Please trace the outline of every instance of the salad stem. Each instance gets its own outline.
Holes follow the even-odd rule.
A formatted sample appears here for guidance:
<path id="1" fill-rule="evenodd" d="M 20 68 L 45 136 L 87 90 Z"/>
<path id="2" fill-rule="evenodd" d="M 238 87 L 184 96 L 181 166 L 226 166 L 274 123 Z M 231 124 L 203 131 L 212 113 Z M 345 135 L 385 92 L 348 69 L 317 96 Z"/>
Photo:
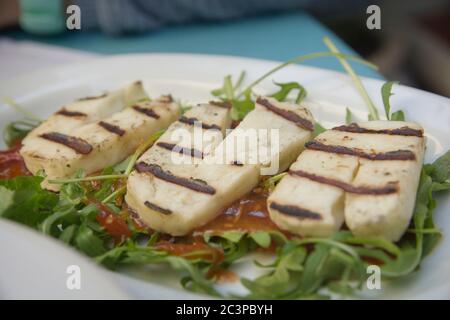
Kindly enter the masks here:
<path id="1" fill-rule="evenodd" d="M 8 105 L 14 109 L 19 113 L 23 114 L 23 115 L 31 120 L 33 120 L 39 122 L 39 123 L 43 121 L 32 113 L 27 110 L 14 101 L 12 98 L 8 97 L 3 97 L 3 102 Z"/>
<path id="2" fill-rule="evenodd" d="M 128 176 L 124 174 L 117 174 L 115 175 L 106 175 L 94 176 L 78 178 L 64 179 L 60 179 L 50 180 L 47 182 L 54 184 L 60 184 L 76 182 L 93 181 L 101 180 L 116 179 L 125 178 Z"/>
<path id="3" fill-rule="evenodd" d="M 338 60 L 349 75 L 352 79 L 357 89 L 361 95 L 363 99 L 367 105 L 369 113 L 369 120 L 379 120 L 379 116 L 378 111 L 376 107 L 365 89 L 360 79 L 356 73 L 347 61 L 345 57 L 337 56 Z M 332 53 L 340 54 L 340 52 L 333 42 L 328 37 L 324 37 L 323 40 L 325 44 L 329 48 Z"/>
<path id="4" fill-rule="evenodd" d="M 262 81 L 269 76 L 281 69 L 291 64 L 300 63 L 307 60 L 324 57 L 339 57 L 337 58 L 352 60 L 359 63 L 366 65 L 375 70 L 378 70 L 377 66 L 361 58 L 351 55 L 344 54 L 339 52 L 318 52 L 295 57 L 285 62 L 270 70 L 252 82 L 236 96 L 237 99 L 241 98 L 244 94 Z"/>
<path id="5" fill-rule="evenodd" d="M 160 130 L 153 134 L 137 148 L 135 152 L 131 158 L 126 169 L 124 173 L 125 176 L 128 176 L 131 172 L 132 171 L 135 164 L 140 155 L 143 153 L 158 140 L 165 131 L 166 130 Z"/>
<path id="6" fill-rule="evenodd" d="M 119 196 L 125 193 L 127 187 L 125 186 L 123 186 L 119 188 L 112 193 L 103 200 L 102 199 L 102 203 L 106 203 Z"/>

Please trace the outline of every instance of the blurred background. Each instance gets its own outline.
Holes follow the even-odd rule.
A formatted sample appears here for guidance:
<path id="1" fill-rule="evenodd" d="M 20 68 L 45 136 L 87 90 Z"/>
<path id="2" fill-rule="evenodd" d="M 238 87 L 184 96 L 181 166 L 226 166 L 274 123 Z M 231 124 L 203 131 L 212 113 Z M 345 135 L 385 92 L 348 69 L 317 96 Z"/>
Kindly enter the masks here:
<path id="1" fill-rule="evenodd" d="M 415 0 L 377 1 L 355 0 L 340 1 L 308 0 L 95 0 L 0 0 L 0 84 L 14 76 L 63 63 L 70 63 L 100 55 L 131 53 L 164 52 L 179 52 L 233 55 L 274 60 L 286 60 L 298 55 L 327 50 L 322 41 L 323 36 L 329 36 L 343 52 L 362 56 L 378 65 L 378 73 L 363 66 L 354 66 L 360 75 L 399 81 L 404 84 L 450 97 L 450 1 L 440 0 Z M 366 9 L 371 5 L 378 5 L 380 29 L 368 29 L 367 22 L 371 15 Z M 309 62 L 310 65 L 337 70 L 342 70 L 336 59 L 328 58 Z"/>

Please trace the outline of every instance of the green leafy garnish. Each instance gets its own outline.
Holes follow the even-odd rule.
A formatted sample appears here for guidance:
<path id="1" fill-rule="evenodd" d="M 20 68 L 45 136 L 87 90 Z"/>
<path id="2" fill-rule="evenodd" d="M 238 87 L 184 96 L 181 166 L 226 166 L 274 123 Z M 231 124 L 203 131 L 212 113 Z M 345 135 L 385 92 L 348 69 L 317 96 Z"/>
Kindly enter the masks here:
<path id="1" fill-rule="evenodd" d="M 378 111 L 375 105 L 371 99 L 360 79 L 356 73 L 350 65 L 347 60 L 342 57 L 337 56 L 339 61 L 343 67 L 351 77 L 354 83 L 356 88 L 365 102 L 368 108 L 369 114 L 369 120 L 379 120 L 379 116 Z M 330 50 L 332 52 L 337 54 L 341 52 L 338 49 L 334 44 L 328 37 L 324 37 L 323 41 L 327 46 Z"/>
<path id="2" fill-rule="evenodd" d="M 58 196 L 52 192 L 45 190 L 40 187 L 43 178 L 39 176 L 23 176 L 8 180 L 0 180 L 0 216 L 6 218 L 31 226 L 35 226 L 49 216 L 57 202 Z"/>
<path id="3" fill-rule="evenodd" d="M 242 71 L 237 81 L 233 85 L 232 76 L 228 75 L 224 78 L 222 86 L 219 88 L 211 91 L 212 95 L 225 101 L 229 101 L 232 106 L 232 119 L 238 121 L 242 120 L 250 111 L 254 109 L 254 101 L 252 101 L 252 91 L 254 87 L 273 74 L 289 65 L 299 63 L 312 59 L 327 57 L 335 57 L 352 60 L 370 67 L 370 68 L 377 69 L 377 67 L 371 63 L 355 56 L 343 54 L 339 52 L 319 52 L 295 57 L 277 66 L 265 73 L 261 76 L 242 89 L 240 88 L 242 85 L 246 75 L 245 72 Z M 281 87 L 279 92 L 275 93 L 278 100 L 286 98 L 290 90 L 297 89 L 299 90 L 296 100 L 299 104 L 306 95 L 306 91 L 301 85 L 290 82 L 286 84 L 276 84 Z"/>
<path id="4" fill-rule="evenodd" d="M 377 66 L 367 61 L 356 56 L 351 55 L 343 54 L 339 52 L 318 52 L 295 57 L 279 65 L 268 71 L 245 87 L 237 96 L 238 99 L 244 95 L 248 91 L 252 90 L 253 88 L 271 75 L 291 64 L 295 64 L 314 59 L 326 57 L 336 57 L 351 60 L 365 65 L 377 71 Z"/>
<path id="5" fill-rule="evenodd" d="M 353 116 L 349 108 L 346 108 L 346 112 L 345 123 L 348 124 L 352 123 L 353 121 Z"/>
<path id="6" fill-rule="evenodd" d="M 381 89 L 382 99 L 387 120 L 398 121 L 405 121 L 405 117 L 403 111 L 400 110 L 395 112 L 391 114 L 391 112 L 390 97 L 393 95 L 392 90 L 393 85 L 400 83 L 397 81 L 390 81 L 385 83 L 384 83 Z"/>
<path id="7" fill-rule="evenodd" d="M 3 133 L 3 139 L 7 146 L 12 146 L 16 142 L 21 140 L 32 130 L 40 124 L 33 120 L 21 120 L 19 121 L 15 121 L 10 123 L 4 128 Z"/>
<path id="8" fill-rule="evenodd" d="M 153 134 L 145 141 L 139 146 L 131 157 L 125 170 L 124 174 L 128 176 L 131 172 L 132 171 L 137 160 L 140 156 L 160 138 L 165 131 L 166 130 L 159 130 Z"/>
<path id="9" fill-rule="evenodd" d="M 397 244 L 376 237 L 361 237 L 352 235 L 350 231 L 339 231 L 329 238 L 320 239 L 316 238 L 292 239 L 284 242 L 284 246 L 277 248 L 277 258 L 273 264 L 264 266 L 259 263 L 256 264 L 271 271 L 253 280 L 242 279 L 242 283 L 250 292 L 246 298 L 259 299 L 292 299 L 316 297 L 322 290 L 327 289 L 342 296 L 347 296 L 362 288 L 362 285 L 367 278 L 366 267 L 373 262 L 368 262 L 368 258 L 379 260 L 382 276 L 390 278 L 403 277 L 415 271 L 423 259 L 437 244 L 441 235 L 436 229 L 433 222 L 433 210 L 436 204 L 433 195 L 434 185 L 446 182 L 449 178 L 450 166 L 450 151 L 431 164 L 425 165 L 422 172 L 412 223 L 414 230 L 414 237 L 406 236 Z M 313 245 L 312 249 L 308 247 Z"/>
<path id="10" fill-rule="evenodd" d="M 326 131 L 326 130 L 320 123 L 316 122 L 315 125 L 313 133 L 313 137 L 315 137 L 322 133 Z"/>
<path id="11" fill-rule="evenodd" d="M 269 96 L 273 97 L 279 101 L 285 101 L 291 91 L 296 90 L 298 90 L 298 93 L 294 102 L 298 104 L 306 97 L 307 93 L 306 89 L 297 82 L 280 83 L 274 82 L 274 84 L 280 87 L 279 91 L 275 92 Z"/>
<path id="12" fill-rule="evenodd" d="M 285 172 L 281 172 L 283 173 L 280 173 L 271 177 L 264 181 L 263 185 L 264 189 L 268 190 L 269 191 L 273 190 L 277 184 L 287 173 Z"/>

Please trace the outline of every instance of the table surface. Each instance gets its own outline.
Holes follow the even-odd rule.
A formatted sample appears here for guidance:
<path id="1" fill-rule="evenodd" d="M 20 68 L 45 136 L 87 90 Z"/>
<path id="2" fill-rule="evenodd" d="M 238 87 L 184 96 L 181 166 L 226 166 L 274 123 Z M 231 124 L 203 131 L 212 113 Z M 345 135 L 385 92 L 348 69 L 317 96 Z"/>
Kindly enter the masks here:
<path id="1" fill-rule="evenodd" d="M 40 37 L 28 34 L 21 31 L 11 31 L 3 35 L 18 40 L 28 40 L 96 53 L 107 54 L 139 53 L 152 52 L 174 52 L 230 55 L 273 60 L 284 61 L 299 55 L 328 50 L 322 41 L 324 36 L 329 36 L 343 53 L 356 54 L 350 47 L 309 14 L 301 11 L 297 11 L 292 13 L 254 17 L 218 23 L 200 23 L 178 26 L 172 26 L 159 30 L 142 34 L 117 37 L 108 36 L 97 31 L 69 31 L 61 35 L 49 37 Z M 318 67 L 342 71 L 342 67 L 333 56 L 309 61 L 304 64 Z M 377 78 L 383 78 L 377 72 L 363 65 L 352 63 L 356 71 L 359 75 Z"/>

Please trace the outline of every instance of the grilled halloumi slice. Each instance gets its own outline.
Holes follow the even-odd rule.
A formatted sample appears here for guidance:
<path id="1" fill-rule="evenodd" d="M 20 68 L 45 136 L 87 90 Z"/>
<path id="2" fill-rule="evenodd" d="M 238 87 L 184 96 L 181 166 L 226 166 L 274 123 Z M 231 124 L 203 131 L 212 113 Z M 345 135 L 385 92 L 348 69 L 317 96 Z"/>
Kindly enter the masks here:
<path id="1" fill-rule="evenodd" d="M 395 188 L 396 192 L 374 195 L 351 193 L 346 193 L 345 210 L 345 220 L 348 227 L 355 235 L 374 236 L 381 237 L 387 240 L 396 241 L 400 239 L 408 227 L 413 213 L 418 185 L 425 152 L 425 141 L 423 137 L 423 128 L 415 123 L 394 123 L 389 129 L 397 131 L 398 136 L 390 136 L 390 138 L 396 137 L 399 143 L 396 148 L 388 150 L 376 143 L 372 145 L 375 150 L 386 150 L 381 152 L 393 151 L 391 157 L 397 160 L 373 160 L 361 158 L 356 176 L 353 181 L 354 185 L 359 186 L 369 183 L 373 187 L 381 189 L 391 186 Z M 376 123 L 370 123 L 363 127 L 373 130 L 379 130 L 383 128 Z"/>
<path id="2" fill-rule="evenodd" d="M 344 191 L 334 186 L 309 179 L 301 173 L 306 173 L 351 184 L 354 174 L 358 166 L 358 159 L 353 156 L 333 154 L 311 150 L 305 150 L 300 155 L 295 163 L 289 168 L 289 174 L 282 179 L 268 199 L 268 206 L 271 219 L 282 229 L 304 236 L 327 236 L 340 229 L 344 219 Z"/>
<path id="3" fill-rule="evenodd" d="M 276 167 L 277 172 L 284 167 L 289 166 L 290 157 L 298 155 L 303 147 L 304 143 L 310 138 L 314 124 L 311 114 L 304 108 L 290 104 L 280 103 L 270 98 L 259 98 L 256 107 L 225 139 L 213 152 L 206 156 L 197 166 L 169 166 L 170 170 L 166 170 L 166 164 L 158 165 L 156 157 L 150 162 L 149 157 L 143 156 L 138 163 L 128 182 L 126 201 L 132 210 L 136 212 L 142 221 L 155 230 L 177 236 L 184 235 L 215 218 L 223 207 L 249 192 L 258 184 L 262 167 Z M 237 145 L 235 149 L 230 150 L 231 141 L 238 138 L 237 133 L 244 135 L 254 129 L 277 129 L 279 138 L 279 147 L 276 154 L 265 152 L 272 149 L 271 141 L 266 139 L 248 140 L 244 146 Z M 248 153 L 253 151 L 257 156 L 248 157 Z M 281 164 L 273 164 L 280 159 Z"/>
<path id="4" fill-rule="evenodd" d="M 28 169 L 34 174 L 41 170 L 45 171 L 46 177 L 42 185 L 46 189 L 57 191 L 60 185 L 49 183 L 49 180 L 70 177 L 80 169 L 86 174 L 90 174 L 121 161 L 133 153 L 140 143 L 157 131 L 166 128 L 171 123 L 177 119 L 180 111 L 178 104 L 174 103 L 171 97 L 164 96 L 159 99 L 145 102 L 140 102 L 100 120 L 77 127 L 63 133 L 58 131 L 44 132 L 29 140 L 20 150 Z"/>
<path id="5" fill-rule="evenodd" d="M 152 147 L 140 157 L 139 161 L 155 164 L 173 172 L 179 170 L 184 170 L 183 165 L 191 165 L 198 164 L 207 155 L 211 153 L 222 141 L 227 129 L 231 126 L 231 109 L 230 104 L 212 101 L 207 104 L 201 104 L 190 109 L 171 125 Z"/>
<path id="6" fill-rule="evenodd" d="M 196 203 L 205 203 L 203 197 L 209 198 L 208 190 L 201 190 L 202 185 L 200 181 L 195 181 L 191 178 L 200 162 L 214 150 L 222 141 L 227 128 L 231 126 L 231 109 L 229 104 L 216 102 L 211 102 L 207 104 L 201 104 L 187 111 L 179 120 L 172 124 L 150 149 L 145 152 L 137 161 L 136 170 L 132 172 L 128 179 L 125 199 L 130 209 L 136 212 L 142 220 L 155 230 L 164 231 L 164 216 L 178 209 L 183 210 L 180 204 L 191 202 L 190 209 L 194 208 Z M 183 231 L 183 221 L 177 221 L 173 227 L 173 234 L 180 235 L 178 228 Z M 180 187 L 175 183 L 186 184 L 191 188 Z M 193 191 L 193 188 L 201 191 Z M 197 200 L 199 197 L 202 201 Z"/>
<path id="7" fill-rule="evenodd" d="M 259 97 L 256 102 L 255 109 L 248 114 L 242 121 L 227 137 L 222 146 L 215 151 L 217 158 L 221 158 L 223 162 L 231 163 L 232 161 L 249 164 L 257 164 L 262 166 L 261 170 L 263 175 L 274 175 L 287 169 L 303 149 L 304 143 L 311 138 L 311 133 L 314 129 L 314 121 L 310 111 L 306 108 L 292 103 L 284 102 L 280 102 L 273 98 L 269 97 Z"/>
<path id="8" fill-rule="evenodd" d="M 405 231 L 411 218 L 424 154 L 423 129 L 415 123 L 388 121 L 372 121 L 337 127 L 321 134 L 306 145 L 307 149 L 290 168 L 289 175 L 282 180 L 268 199 L 268 205 L 271 219 L 282 228 L 304 236 L 327 236 L 340 229 L 345 217 L 346 224 L 355 235 L 376 236 L 395 241 L 399 239 Z"/>
<path id="9" fill-rule="evenodd" d="M 137 81 L 120 89 L 103 94 L 99 96 L 85 97 L 63 107 L 58 111 L 52 115 L 44 122 L 30 132 L 22 142 L 22 144 L 34 143 L 31 140 L 44 133 L 53 132 L 59 132 L 65 134 L 71 132 L 72 130 L 85 124 L 94 122 L 110 116 L 115 113 L 121 111 L 124 107 L 129 106 L 138 101 L 148 98 L 141 81 Z"/>

